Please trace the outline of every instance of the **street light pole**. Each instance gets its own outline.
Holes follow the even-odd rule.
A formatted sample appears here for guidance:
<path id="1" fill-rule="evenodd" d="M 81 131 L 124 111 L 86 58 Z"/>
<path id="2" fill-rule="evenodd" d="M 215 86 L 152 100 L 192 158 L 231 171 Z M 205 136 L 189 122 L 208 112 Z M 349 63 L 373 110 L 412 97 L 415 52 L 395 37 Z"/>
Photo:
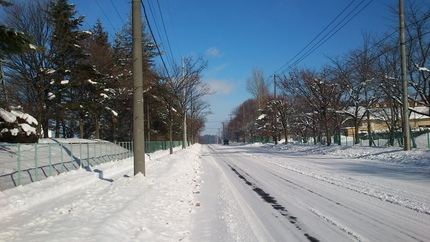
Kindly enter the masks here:
<path id="1" fill-rule="evenodd" d="M 403 0 L 399 0 L 399 7 L 400 35 L 401 57 L 401 71 L 403 87 L 403 121 L 402 128 L 404 143 L 404 150 L 406 151 L 410 150 L 410 137 L 409 116 L 409 111 L 408 92 L 408 88 L 406 68 L 406 52 L 405 33 L 404 28 L 405 30 L 404 17 L 404 5 Z"/>

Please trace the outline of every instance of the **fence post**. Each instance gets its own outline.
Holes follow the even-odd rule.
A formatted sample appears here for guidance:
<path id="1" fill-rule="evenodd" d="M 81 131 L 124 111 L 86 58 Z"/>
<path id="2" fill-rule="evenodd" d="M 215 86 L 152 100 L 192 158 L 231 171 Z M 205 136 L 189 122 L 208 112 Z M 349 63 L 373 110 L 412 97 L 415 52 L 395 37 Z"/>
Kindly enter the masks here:
<path id="1" fill-rule="evenodd" d="M 49 176 L 52 176 L 52 169 L 53 171 L 52 166 L 52 156 L 51 147 L 51 143 L 48 143 L 49 163 Z"/>
<path id="2" fill-rule="evenodd" d="M 17 166 L 18 172 L 18 186 L 22 185 L 21 184 L 21 151 L 20 153 L 21 149 L 21 145 L 19 142 L 17 147 L 18 151 L 17 150 L 18 158 L 17 156 L 18 163 L 18 168 Z"/>
<path id="3" fill-rule="evenodd" d="M 61 157 L 61 171 L 63 174 L 64 170 L 64 165 L 63 152 L 64 148 L 63 150 L 63 143 L 60 143 L 60 147 L 61 151 L 60 153 Z"/>
<path id="4" fill-rule="evenodd" d="M 430 150 L 430 139 L 429 132 L 427 132 L 427 145 Z"/>
<path id="5" fill-rule="evenodd" d="M 97 160 L 96 149 L 97 151 L 96 146 L 97 143 L 95 141 L 93 145 L 94 155 L 94 159 L 93 157 L 95 164 L 98 164 Z"/>
<path id="6" fill-rule="evenodd" d="M 109 143 L 105 142 L 105 152 L 108 163 L 110 161 L 110 157 L 108 149 L 108 144 Z"/>
<path id="7" fill-rule="evenodd" d="M 100 143 L 100 161 L 102 158 L 102 144 L 100 141 L 99 145 Z M 100 162 L 103 163 L 103 161 Z"/>
<path id="8" fill-rule="evenodd" d="M 110 148 L 110 156 L 109 160 L 112 161 L 113 159 L 113 148 L 111 144 L 112 143 L 107 143 L 107 146 L 111 147 Z"/>
<path id="9" fill-rule="evenodd" d="M 80 156 L 79 158 L 80 168 L 83 168 L 82 157 L 82 144 L 83 143 L 79 142 Z"/>
<path id="10" fill-rule="evenodd" d="M 34 155 L 35 165 L 35 178 L 37 182 L 38 180 L 38 150 L 37 143 L 35 143 L 34 146 L 35 151 Z"/>
<path id="11" fill-rule="evenodd" d="M 75 170 L 76 168 L 74 164 L 73 149 L 73 144 L 70 144 L 71 148 L 70 147 L 71 154 L 70 154 L 72 166 Z"/>
<path id="12" fill-rule="evenodd" d="M 89 144 L 87 141 L 87 160 L 88 166 L 90 166 L 90 162 L 89 149 Z"/>

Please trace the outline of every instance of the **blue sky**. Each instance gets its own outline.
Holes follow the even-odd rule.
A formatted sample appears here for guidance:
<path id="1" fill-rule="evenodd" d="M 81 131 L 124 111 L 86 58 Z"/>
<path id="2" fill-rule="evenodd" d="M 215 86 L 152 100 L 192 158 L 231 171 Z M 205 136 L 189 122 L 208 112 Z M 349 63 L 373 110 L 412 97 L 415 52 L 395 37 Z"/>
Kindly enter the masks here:
<path id="1" fill-rule="evenodd" d="M 182 56 L 203 56 L 209 63 L 203 74 L 203 81 L 209 83 L 216 94 L 206 97 L 211 106 L 212 114 L 207 117 L 206 130 L 201 134 L 216 134 L 222 126 L 221 122 L 228 120 L 233 109 L 252 96 L 246 90 L 246 80 L 251 74 L 253 67 L 262 69 L 266 78 L 270 78 L 304 48 L 340 14 L 337 20 L 324 31 L 302 54 L 324 37 L 333 28 L 352 11 L 351 17 L 356 14 L 348 23 L 311 54 L 298 64 L 303 67 L 318 68 L 329 63 L 327 56 L 336 57 L 362 45 L 362 33 L 366 31 L 374 36 L 379 36 L 390 31 L 392 26 L 398 26 L 397 20 L 387 6 L 397 6 L 397 1 L 383 0 L 266 0 L 221 0 L 213 1 L 191 0 L 144 0 L 146 11 L 157 42 L 162 44 L 162 48 L 169 52 L 169 58 L 179 63 Z M 84 30 L 93 25 L 98 17 L 112 37 L 116 30 L 120 29 L 127 19 L 127 14 L 131 12 L 131 0 L 68 0 L 75 4 L 79 15 L 85 15 Z M 159 17 L 161 8 L 163 20 Z M 341 13 L 349 4 L 349 7 Z"/>

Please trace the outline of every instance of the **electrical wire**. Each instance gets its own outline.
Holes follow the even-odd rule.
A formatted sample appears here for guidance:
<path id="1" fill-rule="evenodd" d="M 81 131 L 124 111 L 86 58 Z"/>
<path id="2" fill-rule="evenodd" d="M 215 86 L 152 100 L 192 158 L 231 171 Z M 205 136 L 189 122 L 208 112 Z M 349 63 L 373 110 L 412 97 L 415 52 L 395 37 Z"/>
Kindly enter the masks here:
<path id="1" fill-rule="evenodd" d="M 288 70 L 299 63 L 316 50 L 323 44 L 331 38 L 347 24 L 353 19 L 368 6 L 374 1 L 372 0 L 370 1 L 357 12 L 355 12 L 364 2 L 366 0 L 362 0 L 359 4 L 352 9 L 348 14 L 326 34 L 308 50 L 300 56 L 299 55 L 303 52 L 330 26 L 350 7 L 353 1 L 348 4 L 322 31 L 308 44 L 297 54 L 285 64 L 275 72 L 271 76 L 278 74 L 284 74 Z M 288 65 L 295 59 L 297 59 L 290 65 Z"/>
<path id="2" fill-rule="evenodd" d="M 109 1 L 112 3 L 112 4 L 117 14 L 121 20 L 123 24 L 125 23 L 120 14 L 119 13 L 118 9 L 117 8 L 113 2 L 112 0 Z"/>
<path id="3" fill-rule="evenodd" d="M 344 13 L 355 0 L 353 0 L 328 24 L 320 33 L 316 36 L 301 50 L 285 64 L 280 68 L 273 73 L 277 73 L 286 66 L 292 61 L 299 55 L 310 45 L 326 30 Z"/>
<path id="4" fill-rule="evenodd" d="M 164 60 L 163 56 L 161 54 L 161 50 L 160 52 L 159 46 L 155 38 L 150 24 L 148 18 L 145 6 L 143 3 L 143 1 L 142 0 L 140 1 L 143 9 L 145 19 L 147 22 L 148 27 L 152 37 L 153 37 L 154 43 L 158 51 L 158 53 L 160 56 L 163 66 L 165 69 L 169 79 L 170 79 L 169 71 Z"/>
<path id="5" fill-rule="evenodd" d="M 154 26 L 155 24 L 155 29 L 161 41 L 161 46 L 164 43 L 163 38 L 163 37 L 160 32 L 160 28 L 159 28 L 157 19 L 152 6 L 149 0 L 148 2 L 147 0 L 149 9 L 150 10 L 153 21 Z M 168 64 L 171 64 L 171 62 L 168 55 L 166 56 Z M 155 36 L 151 36 L 154 38 L 155 40 Z"/>
<path id="6" fill-rule="evenodd" d="M 98 1 L 99 0 L 95 0 L 95 1 L 102 12 L 112 27 L 115 31 L 116 33 L 116 29 L 112 23 L 109 18 L 106 14 L 105 12 L 101 7 Z"/>
<path id="7" fill-rule="evenodd" d="M 296 65 L 307 57 L 311 54 L 322 45 L 326 42 L 332 37 L 339 31 L 354 18 L 370 4 L 373 0 L 369 2 L 363 7 L 355 14 L 349 19 L 341 26 L 337 29 L 334 32 L 334 28 L 321 39 L 309 50 L 302 56 L 286 69 L 291 69 L 292 67 Z M 333 32 L 329 37 L 328 35 L 332 32 Z M 335 27 L 339 26 L 340 22 L 339 24 L 335 26 Z M 281 73 L 283 74 L 286 70 L 285 70 Z M 357 10 L 356 9 L 355 7 L 353 11 Z"/>
<path id="8" fill-rule="evenodd" d="M 173 52 L 172 52 L 170 43 L 167 32 L 165 24 L 163 15 L 161 9 L 159 1 L 157 0 L 158 7 L 161 18 L 164 31 L 166 38 L 169 51 L 169 52 L 171 55 L 172 61 L 174 60 L 173 56 Z"/>

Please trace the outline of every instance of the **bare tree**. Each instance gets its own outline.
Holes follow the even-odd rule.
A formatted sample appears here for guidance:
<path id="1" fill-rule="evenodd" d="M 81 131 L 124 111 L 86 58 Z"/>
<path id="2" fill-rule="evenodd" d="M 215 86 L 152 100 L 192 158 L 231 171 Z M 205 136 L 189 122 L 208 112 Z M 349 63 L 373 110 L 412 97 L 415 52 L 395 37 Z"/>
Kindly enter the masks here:
<path id="1" fill-rule="evenodd" d="M 182 121 L 182 130 L 184 135 L 183 144 L 183 148 L 186 148 L 187 144 L 186 133 L 187 135 L 186 126 L 186 120 L 188 112 L 191 111 L 192 103 L 196 104 L 203 97 L 210 94 L 210 88 L 208 84 L 202 82 L 200 77 L 201 73 L 208 63 L 200 57 L 195 60 L 192 56 L 188 58 L 184 58 L 183 65 L 174 64 L 170 73 L 166 73 L 165 70 L 160 71 L 160 76 L 164 77 L 159 80 L 159 90 L 169 113 L 170 120 L 171 123 L 174 114 L 176 111 L 180 114 Z M 170 128 L 170 135 L 172 133 L 172 129 Z M 178 111 L 174 108 L 180 109 Z M 170 122 L 170 127 L 172 126 Z"/>
<path id="2" fill-rule="evenodd" d="M 267 99 L 269 95 L 269 82 L 264 79 L 263 70 L 262 70 L 258 68 L 254 68 L 252 71 L 252 75 L 246 79 L 246 85 L 247 91 L 252 94 L 254 98 L 257 102 L 258 106 L 259 109 L 263 107 L 264 103 Z"/>
<path id="3" fill-rule="evenodd" d="M 371 48 L 371 39 L 369 34 L 363 33 L 363 45 L 360 47 L 347 53 L 342 60 L 336 59 L 338 60 L 331 59 L 333 64 L 333 71 L 337 77 L 345 82 L 347 89 L 348 100 L 347 105 L 341 112 L 350 118 L 354 127 L 355 144 L 359 144 L 359 127 L 364 119 L 365 117 L 367 121 L 367 131 L 369 139 L 369 145 L 370 147 L 373 143 L 371 136 L 372 131 L 371 126 L 370 110 L 373 106 L 380 98 L 379 84 L 380 82 L 377 70 L 376 60 L 379 53 L 376 48 Z"/>
<path id="4" fill-rule="evenodd" d="M 280 80 L 279 84 L 284 93 L 293 97 L 297 100 L 309 107 L 307 108 L 302 108 L 307 111 L 302 114 L 311 113 L 317 114 L 320 121 L 317 125 L 321 126 L 319 130 L 324 130 L 325 141 L 327 145 L 331 145 L 331 135 L 334 133 L 339 132 L 340 120 L 339 111 L 344 107 L 345 84 L 333 74 L 329 68 L 325 68 L 321 73 L 309 70 L 294 70 L 289 73 L 289 77 L 285 77 Z"/>
<path id="5" fill-rule="evenodd" d="M 6 75 L 8 78 L 8 83 L 10 90 L 11 101 L 13 105 L 21 105 L 25 111 L 33 115 L 38 120 L 37 133 L 41 135 L 43 127 L 43 133 L 44 137 L 48 137 L 48 132 L 50 125 L 49 119 L 51 115 L 48 110 L 52 96 L 50 91 L 52 74 L 54 71 L 51 67 L 51 63 L 52 53 L 50 49 L 50 38 L 52 31 L 52 26 L 46 20 L 47 17 L 48 1 L 42 0 L 36 0 L 27 2 L 17 2 L 12 6 L 5 9 L 6 17 L 5 15 L 4 22 L 17 30 L 31 34 L 35 45 L 39 46 L 38 51 L 28 51 L 18 55 L 11 55 L 7 57 L 9 60 L 6 64 L 7 70 Z"/>

